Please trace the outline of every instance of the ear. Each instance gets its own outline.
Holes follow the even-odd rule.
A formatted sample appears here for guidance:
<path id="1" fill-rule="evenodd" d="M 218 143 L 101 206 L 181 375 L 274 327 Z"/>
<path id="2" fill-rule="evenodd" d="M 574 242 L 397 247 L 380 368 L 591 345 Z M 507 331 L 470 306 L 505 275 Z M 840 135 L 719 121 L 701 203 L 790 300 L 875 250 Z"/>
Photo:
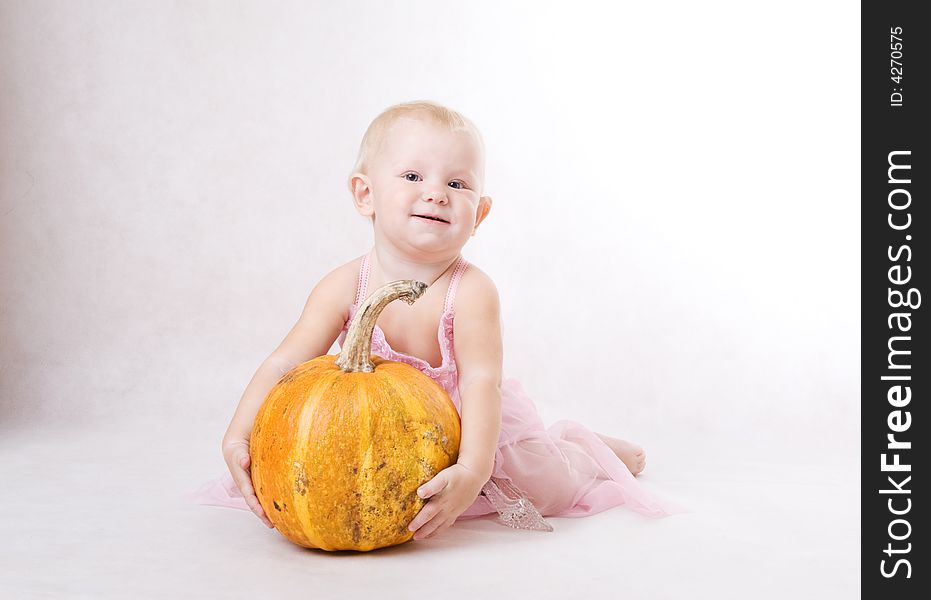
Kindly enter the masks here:
<path id="1" fill-rule="evenodd" d="M 490 211 L 492 204 L 492 198 L 489 196 L 481 196 L 479 202 L 476 214 L 476 221 L 471 235 L 474 236 L 480 224 L 486 217 Z"/>
<path id="2" fill-rule="evenodd" d="M 360 215 L 371 217 L 374 215 L 374 206 L 372 200 L 372 190 L 370 178 L 362 172 L 357 172 L 352 174 L 349 185 L 353 198 L 353 202 L 357 211 Z"/>

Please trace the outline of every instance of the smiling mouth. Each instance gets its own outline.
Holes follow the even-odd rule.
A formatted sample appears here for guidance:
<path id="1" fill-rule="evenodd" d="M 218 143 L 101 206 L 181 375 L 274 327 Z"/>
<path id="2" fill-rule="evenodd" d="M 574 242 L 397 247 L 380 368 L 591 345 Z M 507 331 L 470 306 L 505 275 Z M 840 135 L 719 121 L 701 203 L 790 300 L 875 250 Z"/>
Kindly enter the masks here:
<path id="1" fill-rule="evenodd" d="M 445 223 L 449 223 L 448 221 L 441 219 L 437 217 L 431 217 L 423 215 L 413 215 L 413 216 L 424 219 Z"/>

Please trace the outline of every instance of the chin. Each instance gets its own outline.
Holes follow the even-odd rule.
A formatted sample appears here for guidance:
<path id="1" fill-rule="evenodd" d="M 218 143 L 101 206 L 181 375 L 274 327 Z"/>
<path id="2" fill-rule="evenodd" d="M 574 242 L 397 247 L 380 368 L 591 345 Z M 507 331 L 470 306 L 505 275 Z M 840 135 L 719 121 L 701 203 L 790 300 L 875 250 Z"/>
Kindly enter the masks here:
<path id="1" fill-rule="evenodd" d="M 445 241 L 419 242 L 415 240 L 411 240 L 406 244 L 412 253 L 417 253 L 423 256 L 435 260 L 438 255 L 445 255 L 455 251 L 455 246 Z"/>

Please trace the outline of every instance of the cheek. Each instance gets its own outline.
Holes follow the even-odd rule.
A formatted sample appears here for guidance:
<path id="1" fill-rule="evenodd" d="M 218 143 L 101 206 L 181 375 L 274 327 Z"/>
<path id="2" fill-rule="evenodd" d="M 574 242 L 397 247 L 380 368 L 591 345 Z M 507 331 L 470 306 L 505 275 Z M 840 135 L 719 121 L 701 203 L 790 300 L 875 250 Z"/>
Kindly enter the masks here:
<path id="1" fill-rule="evenodd" d="M 474 223 L 476 216 L 474 207 L 469 207 L 461 212 L 459 215 L 459 221 L 465 225 L 471 227 Z"/>

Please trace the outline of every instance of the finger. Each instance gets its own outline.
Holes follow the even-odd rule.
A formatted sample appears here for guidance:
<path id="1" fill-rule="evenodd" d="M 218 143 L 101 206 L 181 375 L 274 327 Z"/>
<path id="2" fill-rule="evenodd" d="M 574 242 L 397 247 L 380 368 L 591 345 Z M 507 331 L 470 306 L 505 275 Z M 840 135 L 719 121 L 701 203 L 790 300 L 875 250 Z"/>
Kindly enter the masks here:
<path id="1" fill-rule="evenodd" d="M 260 518 L 266 526 L 270 528 L 274 528 L 274 525 L 267 516 L 266 514 L 265 516 L 264 510 L 262 510 L 260 515 L 259 516 Z M 260 505 L 260 509 L 261 511 L 261 507 Z"/>
<path id="2" fill-rule="evenodd" d="M 431 502 L 428 502 L 424 507 L 408 525 L 408 529 L 411 531 L 416 531 L 432 519 L 439 511 L 438 507 Z"/>
<path id="3" fill-rule="evenodd" d="M 418 528 L 413 537 L 413 539 L 418 540 L 423 539 L 429 535 L 435 529 L 437 524 L 439 521 L 438 515 L 432 519 L 426 522 Z"/>
<path id="4" fill-rule="evenodd" d="M 455 519 L 447 519 L 438 527 L 430 534 L 426 537 L 430 537 L 430 538 L 438 536 L 451 526 Z"/>
<path id="5" fill-rule="evenodd" d="M 256 495 L 254 493 L 248 496 L 245 496 L 247 503 L 254 514 L 262 520 L 269 528 L 275 527 L 268 517 Z"/>
<path id="6" fill-rule="evenodd" d="M 256 495 L 252 495 L 247 497 L 246 496 L 247 503 L 254 514 L 262 520 L 268 527 L 273 528 L 274 526 L 266 514 Z"/>
<path id="7" fill-rule="evenodd" d="M 432 537 L 435 533 L 443 527 L 449 516 L 448 511 L 441 510 L 431 519 L 418 529 L 417 536 L 420 540 L 427 537 Z"/>
<path id="8" fill-rule="evenodd" d="M 447 486 L 448 482 L 447 478 L 441 474 L 435 477 L 425 484 L 418 488 L 417 492 L 418 496 L 425 499 L 433 496 L 442 491 Z"/>
<path id="9" fill-rule="evenodd" d="M 231 469 L 231 474 L 241 494 L 245 497 L 254 496 L 254 490 L 251 483 L 251 479 L 249 473 L 241 467 Z"/>
<path id="10" fill-rule="evenodd" d="M 442 530 L 444 523 L 445 525 L 446 520 L 442 515 L 438 515 L 433 519 L 427 523 L 414 535 L 414 539 L 419 540 L 431 537 Z"/>
<path id="11" fill-rule="evenodd" d="M 249 474 L 244 469 L 233 469 L 232 474 L 234 481 L 247 504 L 250 510 L 271 527 L 272 523 L 268 520 L 254 491 Z"/>

